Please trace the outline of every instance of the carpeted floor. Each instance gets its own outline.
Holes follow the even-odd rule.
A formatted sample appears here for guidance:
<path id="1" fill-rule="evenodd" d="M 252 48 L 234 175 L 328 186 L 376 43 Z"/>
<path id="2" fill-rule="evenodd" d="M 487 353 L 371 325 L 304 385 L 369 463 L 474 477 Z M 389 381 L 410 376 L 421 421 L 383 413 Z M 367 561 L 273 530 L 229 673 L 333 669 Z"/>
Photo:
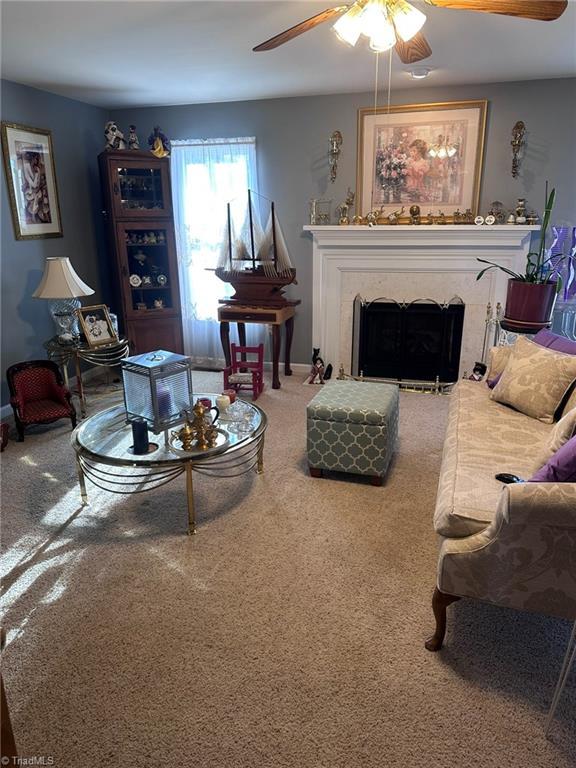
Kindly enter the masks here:
<path id="1" fill-rule="evenodd" d="M 194 478 L 200 532 L 187 537 L 184 479 L 142 496 L 112 496 L 89 485 L 90 507 L 81 509 L 67 423 L 36 429 L 22 445 L 11 441 L 2 458 L 4 608 L 10 643 L 4 655 L 3 671 L 21 755 L 52 757 L 56 768 L 136 768 L 185 765 L 200 768 L 469 768 L 570 767 L 576 763 L 576 686 L 571 678 L 549 741 L 543 736 L 543 724 L 569 634 L 569 623 L 463 600 L 450 608 L 447 642 L 441 654 L 429 654 L 422 645 L 433 624 L 429 601 L 435 580 L 436 542 L 431 523 L 449 398 L 402 394 L 400 449 L 385 487 L 373 488 L 367 480 L 344 477 L 309 478 L 305 457 L 305 404 L 317 391 L 294 376 L 277 391 L 267 388 L 259 401 L 269 416 L 264 475 L 230 479 Z M 220 390 L 220 376 L 195 374 L 196 390 Z M 91 413 L 111 403 L 111 395 L 90 395 Z"/>

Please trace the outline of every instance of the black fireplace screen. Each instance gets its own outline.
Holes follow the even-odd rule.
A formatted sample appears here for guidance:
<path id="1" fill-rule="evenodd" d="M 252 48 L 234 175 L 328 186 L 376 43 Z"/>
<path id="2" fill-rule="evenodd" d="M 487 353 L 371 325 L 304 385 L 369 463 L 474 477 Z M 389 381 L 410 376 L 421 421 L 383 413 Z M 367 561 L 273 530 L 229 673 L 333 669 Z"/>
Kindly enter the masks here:
<path id="1" fill-rule="evenodd" d="M 464 315 L 465 306 L 459 298 L 445 304 L 439 304 L 430 300 L 420 300 L 409 303 L 400 303 L 386 299 L 379 299 L 366 304 L 360 297 L 356 297 L 354 309 L 352 368 L 353 375 L 403 380 L 453 382 L 458 379 Z"/>

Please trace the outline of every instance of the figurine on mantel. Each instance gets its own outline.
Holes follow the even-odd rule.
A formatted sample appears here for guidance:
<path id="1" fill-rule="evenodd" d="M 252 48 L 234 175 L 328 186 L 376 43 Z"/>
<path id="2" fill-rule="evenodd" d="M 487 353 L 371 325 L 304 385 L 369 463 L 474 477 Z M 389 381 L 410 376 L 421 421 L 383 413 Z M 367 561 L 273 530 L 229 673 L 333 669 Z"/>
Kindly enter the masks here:
<path id="1" fill-rule="evenodd" d="M 105 150 L 122 150 L 126 149 L 126 144 L 123 133 L 120 130 L 114 121 L 108 121 L 105 125 L 104 135 L 105 133 L 106 143 Z"/>
<path id="2" fill-rule="evenodd" d="M 339 224 L 342 225 L 347 225 L 350 223 L 349 210 L 354 204 L 355 192 L 348 188 L 346 197 L 345 202 L 338 206 Z"/>
<path id="3" fill-rule="evenodd" d="M 128 145 L 130 150 L 136 150 L 140 149 L 139 139 L 136 133 L 136 125 L 130 125 L 129 130 Z"/>
<path id="4" fill-rule="evenodd" d="M 397 210 L 390 213 L 387 218 L 390 225 L 396 225 L 404 212 L 405 208 L 404 206 L 399 210 Z"/>
<path id="5" fill-rule="evenodd" d="M 161 130 L 159 126 L 155 126 L 152 132 L 148 138 L 148 144 L 151 149 L 152 154 L 159 158 L 167 157 L 170 153 L 170 141 L 166 135 Z"/>

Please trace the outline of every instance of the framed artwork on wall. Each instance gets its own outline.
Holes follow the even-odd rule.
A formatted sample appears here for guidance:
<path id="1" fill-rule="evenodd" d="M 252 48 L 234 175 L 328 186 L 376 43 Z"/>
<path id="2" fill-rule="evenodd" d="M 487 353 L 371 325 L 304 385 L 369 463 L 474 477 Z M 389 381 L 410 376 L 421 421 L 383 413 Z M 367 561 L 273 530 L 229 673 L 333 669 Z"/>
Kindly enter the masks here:
<path id="1" fill-rule="evenodd" d="M 440 210 L 449 217 L 457 210 L 464 211 L 470 208 L 475 216 L 478 208 L 483 155 L 487 101 L 470 101 L 394 106 L 375 109 L 365 108 L 358 110 L 357 209 L 359 214 L 365 214 L 372 210 L 382 210 L 385 215 L 415 205 L 421 206 L 423 216 L 430 210 L 436 213 Z"/>
<path id="2" fill-rule="evenodd" d="M 83 332 L 90 347 L 95 347 L 118 342 L 118 337 L 115 331 L 106 305 L 97 305 L 82 307 L 76 310 L 79 321 Z"/>
<path id="3" fill-rule="evenodd" d="M 54 163 L 54 156 L 50 131 L 12 123 L 2 122 L 1 134 L 4 163 L 16 240 L 63 236 Z"/>

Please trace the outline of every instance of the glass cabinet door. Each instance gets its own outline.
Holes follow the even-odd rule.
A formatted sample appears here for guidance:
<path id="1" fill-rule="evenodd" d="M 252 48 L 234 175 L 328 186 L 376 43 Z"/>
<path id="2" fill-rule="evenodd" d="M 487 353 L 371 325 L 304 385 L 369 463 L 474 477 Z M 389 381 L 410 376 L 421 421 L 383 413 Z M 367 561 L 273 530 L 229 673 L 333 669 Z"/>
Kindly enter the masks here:
<path id="1" fill-rule="evenodd" d="M 146 223 L 118 223 L 118 235 L 121 252 L 123 291 L 126 313 L 130 315 L 138 314 L 140 316 L 180 311 L 175 245 L 171 228 L 160 222 Z"/>
<path id="2" fill-rule="evenodd" d="M 155 217 L 167 215 L 171 215 L 171 201 L 166 165 L 155 165 L 151 162 L 149 166 L 133 161 L 116 160 L 111 168 L 113 184 L 112 189 L 115 211 L 117 216 L 125 218 Z"/>

